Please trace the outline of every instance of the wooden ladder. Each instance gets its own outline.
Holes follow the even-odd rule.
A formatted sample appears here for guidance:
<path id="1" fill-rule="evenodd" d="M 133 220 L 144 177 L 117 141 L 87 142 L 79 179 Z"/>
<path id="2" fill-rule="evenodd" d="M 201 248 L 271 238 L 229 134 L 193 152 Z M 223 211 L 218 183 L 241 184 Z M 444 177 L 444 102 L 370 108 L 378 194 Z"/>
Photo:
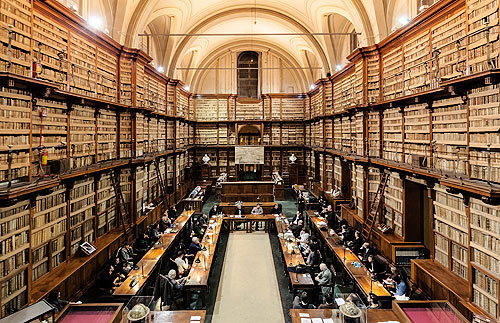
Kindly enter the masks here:
<path id="1" fill-rule="evenodd" d="M 154 164 L 156 171 L 158 182 L 160 188 L 160 192 L 162 196 L 162 199 L 164 203 L 164 208 L 167 209 L 168 207 L 167 197 L 166 190 L 165 182 L 161 174 L 161 173 L 159 165 L 159 159 L 155 157 Z"/>
<path id="2" fill-rule="evenodd" d="M 111 177 L 116 199 L 118 203 L 118 213 L 119 221 L 121 222 L 124 233 L 125 241 L 132 242 L 131 240 L 133 237 L 130 219 L 127 215 L 127 211 L 125 205 L 126 205 L 118 178 L 118 172 L 114 172 L 114 173 Z"/>
<path id="3" fill-rule="evenodd" d="M 374 199 L 371 205 L 366 219 L 363 224 L 362 229 L 362 235 L 366 242 L 368 241 L 371 235 L 376 219 L 380 212 L 381 204 L 381 200 L 385 190 L 390 174 L 389 172 L 384 171 L 380 182 Z"/>

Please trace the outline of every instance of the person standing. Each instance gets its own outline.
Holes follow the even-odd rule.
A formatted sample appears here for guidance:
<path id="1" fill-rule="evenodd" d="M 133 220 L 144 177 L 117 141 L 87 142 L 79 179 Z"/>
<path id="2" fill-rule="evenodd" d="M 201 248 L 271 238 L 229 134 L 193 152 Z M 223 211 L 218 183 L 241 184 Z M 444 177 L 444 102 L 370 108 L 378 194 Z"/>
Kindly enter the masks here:
<path id="1" fill-rule="evenodd" d="M 305 209 L 305 200 L 301 192 L 299 192 L 299 194 L 297 198 L 298 212 L 302 215 Z"/>

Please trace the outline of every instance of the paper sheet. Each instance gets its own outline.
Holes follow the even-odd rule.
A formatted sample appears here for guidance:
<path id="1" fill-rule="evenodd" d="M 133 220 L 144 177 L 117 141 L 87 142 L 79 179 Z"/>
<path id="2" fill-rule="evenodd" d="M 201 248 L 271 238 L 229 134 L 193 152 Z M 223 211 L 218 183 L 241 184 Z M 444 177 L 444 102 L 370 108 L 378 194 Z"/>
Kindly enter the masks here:
<path id="1" fill-rule="evenodd" d="M 311 323 L 311 319 L 309 318 L 301 318 L 301 323 Z"/>
<path id="2" fill-rule="evenodd" d="M 340 306 L 344 304 L 345 304 L 345 300 L 342 298 L 336 298 L 335 301 L 338 306 Z"/>
<path id="3" fill-rule="evenodd" d="M 190 320 L 193 321 L 200 321 L 201 320 L 201 316 L 191 316 Z"/>
<path id="4" fill-rule="evenodd" d="M 311 316 L 307 313 L 299 313 L 299 317 L 302 317 L 300 318 L 305 317 L 309 317 Z"/>
<path id="5" fill-rule="evenodd" d="M 323 323 L 323 320 L 320 318 L 312 318 L 312 323 Z"/>
<path id="6" fill-rule="evenodd" d="M 333 319 L 329 318 L 325 318 L 327 319 L 323 319 L 323 323 L 334 323 Z"/>

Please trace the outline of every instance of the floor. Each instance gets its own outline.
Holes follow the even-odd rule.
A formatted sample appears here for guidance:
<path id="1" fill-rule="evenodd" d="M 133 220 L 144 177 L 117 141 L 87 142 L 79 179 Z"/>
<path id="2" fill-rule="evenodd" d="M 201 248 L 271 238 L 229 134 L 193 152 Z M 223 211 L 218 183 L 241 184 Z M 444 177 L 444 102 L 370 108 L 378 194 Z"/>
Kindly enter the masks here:
<path id="1" fill-rule="evenodd" d="M 258 322 L 279 323 L 284 322 L 280 293 L 276 277 L 269 235 L 261 231 L 250 234 L 243 232 L 231 233 L 229 237 L 221 275 L 221 279 L 217 293 L 216 301 L 212 317 L 212 323 L 231 323 L 235 322 L 248 323 Z"/>

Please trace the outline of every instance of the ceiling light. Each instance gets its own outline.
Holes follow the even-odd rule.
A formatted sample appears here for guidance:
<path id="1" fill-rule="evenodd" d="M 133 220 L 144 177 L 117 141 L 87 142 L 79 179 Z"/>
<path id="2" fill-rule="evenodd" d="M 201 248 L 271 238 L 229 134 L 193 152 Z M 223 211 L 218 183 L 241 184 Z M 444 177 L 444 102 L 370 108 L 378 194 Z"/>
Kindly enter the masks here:
<path id="1" fill-rule="evenodd" d="M 71 9 L 75 12 L 79 11 L 78 10 L 78 6 L 75 4 L 74 3 L 71 7 Z"/>
<path id="2" fill-rule="evenodd" d="M 189 85 L 185 85 L 184 88 L 187 92 L 188 91 L 190 90 L 190 86 Z"/>
<path id="3" fill-rule="evenodd" d="M 311 90 L 315 88 L 316 87 L 315 84 L 311 84 L 310 87 Z"/>
<path id="4" fill-rule="evenodd" d="M 158 72 L 163 73 L 165 71 L 163 66 L 158 66 L 157 69 Z"/>
<path id="5" fill-rule="evenodd" d="M 338 64 L 336 66 L 336 71 L 338 71 L 342 70 L 342 65 Z"/>
<path id="6" fill-rule="evenodd" d="M 101 18 L 97 16 L 90 16 L 88 20 L 88 23 L 91 28 L 99 30 L 103 28 L 103 22 L 102 18 Z"/>
<path id="7" fill-rule="evenodd" d="M 398 21 L 402 26 L 403 26 L 407 25 L 410 21 L 410 19 L 408 17 L 404 16 L 403 16 L 399 18 Z"/>
<path id="8" fill-rule="evenodd" d="M 430 5 L 422 5 L 419 9 L 419 13 L 423 12 L 425 10 L 430 7 L 428 6 Z"/>

